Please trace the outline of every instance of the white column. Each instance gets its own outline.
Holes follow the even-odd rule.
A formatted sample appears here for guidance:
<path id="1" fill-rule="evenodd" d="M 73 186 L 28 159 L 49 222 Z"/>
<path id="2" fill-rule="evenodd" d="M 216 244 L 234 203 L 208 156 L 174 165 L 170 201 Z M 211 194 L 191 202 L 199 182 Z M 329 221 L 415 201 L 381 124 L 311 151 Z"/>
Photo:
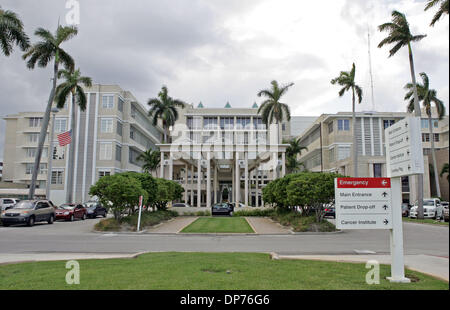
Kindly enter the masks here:
<path id="1" fill-rule="evenodd" d="M 191 174 L 190 189 L 191 201 L 190 205 L 193 206 L 194 202 L 194 181 L 193 183 L 194 179 L 194 165 L 191 165 Z"/>
<path id="2" fill-rule="evenodd" d="M 171 154 L 170 153 L 169 164 L 169 174 L 168 178 L 169 180 L 173 180 L 173 159 Z"/>
<path id="3" fill-rule="evenodd" d="M 240 198 L 240 175 L 239 158 L 239 154 L 237 151 L 235 157 L 236 158 L 235 163 L 236 164 L 235 171 L 235 198 L 236 206 L 238 205 Z"/>
<path id="4" fill-rule="evenodd" d="M 231 193 L 230 196 L 230 202 L 235 202 L 235 192 L 234 194 L 235 190 L 235 168 L 232 164 L 231 178 L 232 176 L 232 188 L 230 192 Z"/>
<path id="5" fill-rule="evenodd" d="M 215 165 L 214 170 L 214 203 L 218 203 L 219 202 L 218 195 L 218 169 L 217 165 Z"/>
<path id="6" fill-rule="evenodd" d="M 283 152 L 281 153 L 282 157 L 282 173 L 281 177 L 284 177 L 286 174 L 286 165 L 285 152 Z"/>
<path id="7" fill-rule="evenodd" d="M 211 155 L 209 151 L 207 154 L 207 173 L 206 180 L 207 178 L 206 191 L 206 206 L 207 208 L 211 207 Z"/>
<path id="8" fill-rule="evenodd" d="M 248 152 L 245 152 L 245 184 L 244 182 L 245 190 L 245 197 L 244 201 L 245 203 L 245 207 L 248 207 L 249 189 L 249 179 L 248 162 Z"/>
<path id="9" fill-rule="evenodd" d="M 164 178 L 164 152 L 161 151 L 160 154 L 161 154 L 160 165 L 160 178 Z"/>
<path id="10" fill-rule="evenodd" d="M 185 189 L 184 196 L 185 203 L 188 203 L 188 164 L 185 164 L 185 172 L 184 189 Z"/>
<path id="11" fill-rule="evenodd" d="M 197 174 L 198 172 L 197 183 L 197 207 L 201 207 L 201 178 L 202 180 L 201 173 L 202 175 L 201 168 L 201 159 L 198 160 Z"/>

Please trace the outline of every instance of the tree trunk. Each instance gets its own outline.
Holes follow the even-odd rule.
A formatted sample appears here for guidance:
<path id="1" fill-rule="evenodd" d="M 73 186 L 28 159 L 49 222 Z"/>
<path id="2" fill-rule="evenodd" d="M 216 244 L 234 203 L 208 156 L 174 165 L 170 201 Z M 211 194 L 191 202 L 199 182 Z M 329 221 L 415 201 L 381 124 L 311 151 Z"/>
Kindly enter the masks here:
<path id="1" fill-rule="evenodd" d="M 76 136 L 75 132 L 76 128 L 76 111 L 75 96 L 76 95 L 72 94 L 71 113 L 71 140 L 72 140 L 69 146 L 69 157 L 67 158 L 68 162 L 68 171 L 66 172 L 68 175 L 67 179 L 66 196 L 66 203 L 74 203 L 73 197 L 73 193 L 74 171 L 75 151 L 76 143 Z"/>
<path id="2" fill-rule="evenodd" d="M 410 70 L 412 81 L 413 86 L 414 102 L 414 106 L 415 116 L 421 118 L 421 113 L 418 95 L 417 90 L 415 74 L 413 57 L 412 50 L 410 43 L 408 43 L 409 58 L 410 66 Z M 418 210 L 417 208 L 418 215 L 418 219 L 424 219 L 423 204 L 423 174 L 418 174 L 416 177 L 417 185 L 416 185 L 418 204 Z"/>
<path id="3" fill-rule="evenodd" d="M 28 198 L 33 199 L 35 194 L 35 190 L 37 178 L 40 168 L 41 157 L 49 123 L 51 110 L 55 95 L 57 80 L 58 67 L 59 65 L 57 57 L 56 56 L 54 64 L 54 73 L 52 87 L 49 97 L 47 106 L 44 115 L 42 122 L 41 127 L 39 138 L 37 151 L 35 157 L 35 159 L 32 176 L 29 192 Z M 45 185 L 50 187 L 50 184 Z M 46 171 L 50 174 L 51 172 Z"/>
<path id="4" fill-rule="evenodd" d="M 356 124 L 355 105 L 355 91 L 353 86 L 352 91 L 352 119 L 353 139 L 353 161 L 354 177 L 358 177 L 358 166 L 357 155 L 358 149 L 357 145 L 356 132 Z"/>
<path id="5" fill-rule="evenodd" d="M 433 164 L 434 175 L 436 187 L 436 191 L 437 197 L 441 198 L 440 186 L 439 182 L 439 178 L 437 165 L 435 151 L 434 137 L 432 124 L 431 113 L 428 116 L 428 121 L 430 130 L 431 148 Z"/>

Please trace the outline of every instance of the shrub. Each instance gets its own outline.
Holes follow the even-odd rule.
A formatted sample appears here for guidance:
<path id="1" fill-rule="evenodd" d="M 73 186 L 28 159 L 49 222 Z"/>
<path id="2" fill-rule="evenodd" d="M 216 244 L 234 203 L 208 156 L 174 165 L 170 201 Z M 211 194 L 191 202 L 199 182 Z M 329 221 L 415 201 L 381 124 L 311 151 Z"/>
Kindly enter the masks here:
<path id="1" fill-rule="evenodd" d="M 265 209 L 245 210 L 240 210 L 233 213 L 233 216 L 238 217 L 250 217 L 254 216 L 259 217 L 268 217 L 272 216 L 275 211 L 273 208 L 269 208 L 271 209 Z"/>

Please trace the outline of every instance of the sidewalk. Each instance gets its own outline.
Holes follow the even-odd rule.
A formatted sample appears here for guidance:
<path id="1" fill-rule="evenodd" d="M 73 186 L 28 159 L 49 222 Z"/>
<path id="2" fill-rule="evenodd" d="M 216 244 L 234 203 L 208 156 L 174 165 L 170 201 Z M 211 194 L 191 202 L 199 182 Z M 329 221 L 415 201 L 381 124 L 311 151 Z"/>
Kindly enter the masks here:
<path id="1" fill-rule="evenodd" d="M 256 234 L 291 234 L 291 231 L 287 228 L 284 227 L 279 224 L 274 222 L 267 218 L 261 217 L 245 217 L 245 218 L 251 227 L 252 227 Z"/>
<path id="2" fill-rule="evenodd" d="M 189 225 L 197 219 L 199 218 L 197 217 L 187 217 L 181 216 L 183 217 L 177 217 L 169 221 L 163 223 L 154 227 L 150 228 L 145 231 L 145 233 L 162 233 L 160 234 L 169 233 L 176 233 L 180 232 L 183 228 Z"/>
<path id="3" fill-rule="evenodd" d="M 420 254 L 420 255 L 404 255 L 405 268 L 423 273 L 445 281 L 449 282 L 449 257 L 441 257 Z M 370 260 L 375 260 L 382 264 L 391 265 L 391 255 L 279 255 L 275 253 L 272 253 L 272 259 L 289 259 L 312 260 L 334 261 L 339 262 L 344 262 L 365 263 Z"/>
<path id="4" fill-rule="evenodd" d="M 66 261 L 73 260 L 96 259 L 103 259 L 126 258 L 134 258 L 143 253 L 134 253 L 130 254 L 124 253 L 28 253 L 24 254 L 0 254 L 0 264 L 18 263 L 27 262 L 52 261 Z"/>

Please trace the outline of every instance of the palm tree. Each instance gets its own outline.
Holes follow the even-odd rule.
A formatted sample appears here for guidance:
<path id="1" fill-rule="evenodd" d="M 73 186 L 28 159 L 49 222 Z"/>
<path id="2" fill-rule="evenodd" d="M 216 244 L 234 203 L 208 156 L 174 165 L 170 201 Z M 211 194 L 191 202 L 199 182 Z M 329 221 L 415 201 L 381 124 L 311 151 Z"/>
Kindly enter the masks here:
<path id="1" fill-rule="evenodd" d="M 417 91 L 415 74 L 413 56 L 411 45 L 411 42 L 417 42 L 423 39 L 427 35 L 412 35 L 405 15 L 397 11 L 392 11 L 392 22 L 383 24 L 378 26 L 379 31 L 388 31 L 389 35 L 379 43 L 378 47 L 380 48 L 387 44 L 395 44 L 393 48 L 389 52 L 389 57 L 394 55 L 404 46 L 408 47 L 410 70 L 413 88 L 415 116 L 420 118 L 421 114 L 419 101 Z M 418 206 L 418 218 L 423 220 L 423 175 L 418 173 L 417 178 Z"/>
<path id="2" fill-rule="evenodd" d="M 42 122 L 37 151 L 36 153 L 32 177 L 29 192 L 29 198 L 32 199 L 34 195 L 35 188 L 44 142 L 48 127 L 52 105 L 55 95 L 58 73 L 60 64 L 64 65 L 69 71 L 74 69 L 74 61 L 70 55 L 63 50 L 60 46 L 63 42 L 67 41 L 75 36 L 78 32 L 77 28 L 69 26 L 58 26 L 56 33 L 54 35 L 44 28 L 38 28 L 34 34 L 43 40 L 31 46 L 23 56 L 24 60 L 28 59 L 27 66 L 30 69 L 34 69 L 36 64 L 40 67 L 45 68 L 54 59 L 53 70 L 53 74 L 52 87 Z"/>
<path id="3" fill-rule="evenodd" d="M 430 26 L 434 26 L 435 23 L 440 19 L 443 14 L 449 14 L 449 0 L 429 0 L 425 8 L 425 11 L 439 4 L 440 2 L 440 6 L 439 9 L 434 16 L 430 24 Z"/>
<path id="4" fill-rule="evenodd" d="M 289 157 L 296 157 L 297 154 L 302 154 L 300 153 L 304 150 L 308 150 L 308 148 L 300 145 L 300 139 L 297 139 L 293 138 L 287 142 L 289 145 L 286 150 L 286 156 Z M 287 143 L 284 140 L 283 143 Z"/>
<path id="5" fill-rule="evenodd" d="M 178 114 L 177 107 L 185 108 L 186 103 L 178 99 L 174 99 L 168 95 L 168 89 L 164 85 L 158 95 L 159 98 L 155 98 L 149 99 L 147 104 L 150 105 L 149 116 L 153 118 L 153 125 L 156 126 L 159 118 L 160 120 L 161 118 L 164 131 L 164 142 L 168 143 L 169 132 L 169 127 L 174 125 L 178 118 Z"/>
<path id="6" fill-rule="evenodd" d="M 301 167 L 306 168 L 304 164 L 304 163 L 298 161 L 296 157 L 295 156 L 291 156 L 287 158 L 286 168 L 289 174 L 290 173 L 296 173 L 301 171 Z"/>
<path id="7" fill-rule="evenodd" d="M 281 97 L 286 94 L 289 88 L 295 84 L 293 83 L 289 83 L 280 87 L 277 81 L 273 80 L 271 83 L 272 86 L 271 89 L 265 89 L 258 92 L 258 97 L 263 97 L 268 98 L 263 102 L 262 102 L 258 110 L 258 114 L 262 115 L 262 120 L 264 124 L 268 127 L 275 121 L 277 128 L 277 141 L 279 141 L 279 131 L 278 127 L 279 123 L 285 119 L 289 121 L 291 117 L 290 114 L 290 110 L 288 105 L 284 103 L 280 102 Z"/>
<path id="8" fill-rule="evenodd" d="M 355 94 L 358 98 L 358 103 L 361 103 L 363 94 L 362 88 L 355 83 L 355 74 L 356 72 L 355 63 L 353 63 L 351 71 L 347 72 L 348 71 L 341 71 L 339 77 L 335 78 L 336 79 L 331 80 L 331 84 L 337 84 L 344 87 L 339 91 L 339 96 L 342 97 L 347 90 L 348 92 L 351 88 L 352 94 L 352 117 L 353 139 L 353 156 L 354 176 L 358 177 L 357 155 L 358 147 L 357 149 L 356 130 L 355 99 Z"/>
<path id="9" fill-rule="evenodd" d="M 16 13 L 8 10 L 3 10 L 0 5 L 0 44 L 2 51 L 5 56 L 10 56 L 13 50 L 13 45 L 18 45 L 21 50 L 24 51 L 29 48 L 30 45 L 28 37 L 24 31 L 23 23 L 19 18 Z"/>
<path id="10" fill-rule="evenodd" d="M 73 192 L 72 194 L 73 186 L 74 171 L 75 151 L 76 140 L 75 129 L 76 125 L 75 118 L 75 109 L 77 104 L 83 112 L 86 109 L 87 101 L 86 95 L 81 84 L 87 87 L 92 87 L 92 81 L 90 77 L 82 77 L 79 69 L 75 71 L 60 70 L 58 73 L 58 78 L 63 77 L 65 81 L 56 88 L 55 100 L 58 108 L 63 108 L 70 95 L 72 99 L 71 114 L 71 131 L 72 137 L 71 141 L 68 161 L 69 165 L 68 170 L 68 181 L 66 195 L 66 203 L 70 203 L 73 202 Z"/>
<path id="11" fill-rule="evenodd" d="M 420 75 L 424 84 L 416 84 L 419 100 L 422 102 L 428 116 L 428 124 L 429 124 L 431 139 L 430 137 L 433 163 L 434 171 L 434 175 L 436 186 L 437 194 L 440 198 L 441 195 L 436 162 L 435 150 L 433 129 L 431 115 L 431 107 L 433 103 L 436 107 L 439 119 L 440 120 L 444 117 L 445 113 L 445 107 L 442 101 L 437 98 L 437 91 L 429 88 L 429 79 L 426 73 L 422 72 Z M 408 108 L 407 106 L 408 112 L 413 113 L 415 106 L 412 98 L 413 94 L 413 86 L 410 82 L 404 86 L 408 91 L 404 99 L 409 101 Z"/>
<path id="12" fill-rule="evenodd" d="M 140 154 L 136 159 L 141 160 L 145 163 L 142 167 L 143 172 L 150 173 L 158 168 L 158 167 L 160 163 L 160 151 L 156 150 L 154 150 L 154 151 L 150 149 L 145 152 Z"/>
<path id="13" fill-rule="evenodd" d="M 449 180 L 449 164 L 447 163 L 445 163 L 442 168 L 440 173 L 440 177 L 442 177 L 446 172 L 447 174 L 447 180 Z"/>

